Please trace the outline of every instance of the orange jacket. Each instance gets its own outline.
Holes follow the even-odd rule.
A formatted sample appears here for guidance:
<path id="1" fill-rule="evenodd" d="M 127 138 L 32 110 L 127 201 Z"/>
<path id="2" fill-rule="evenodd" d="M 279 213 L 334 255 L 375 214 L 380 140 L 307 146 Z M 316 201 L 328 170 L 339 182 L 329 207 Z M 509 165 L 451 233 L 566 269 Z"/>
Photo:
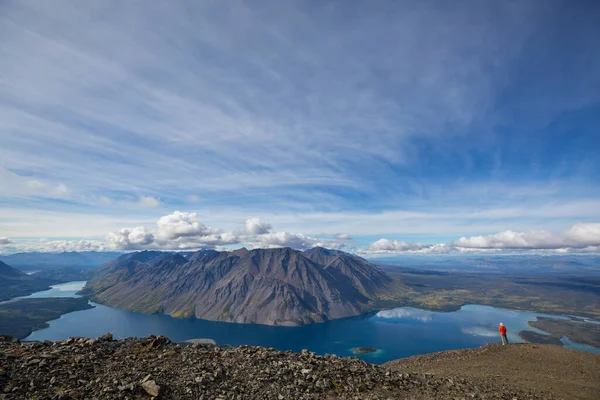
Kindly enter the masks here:
<path id="1" fill-rule="evenodd" d="M 506 333 L 506 327 L 504 326 L 499 326 L 499 328 L 498 328 L 501 335 L 505 335 Z"/>

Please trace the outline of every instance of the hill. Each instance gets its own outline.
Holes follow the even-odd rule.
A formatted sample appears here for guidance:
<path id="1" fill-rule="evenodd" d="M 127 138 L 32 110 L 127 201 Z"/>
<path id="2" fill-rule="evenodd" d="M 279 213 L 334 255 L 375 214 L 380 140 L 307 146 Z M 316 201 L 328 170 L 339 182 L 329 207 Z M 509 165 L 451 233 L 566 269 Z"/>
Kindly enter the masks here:
<path id="1" fill-rule="evenodd" d="M 0 301 L 8 300 L 9 299 L 20 296 L 25 296 L 37 291 L 48 289 L 50 285 L 54 283 L 53 281 L 44 279 L 38 279 L 30 276 L 0 261 Z"/>
<path id="2" fill-rule="evenodd" d="M 26 298 L 0 303 L 0 335 L 9 335 L 17 338 L 22 339 L 30 335 L 33 331 L 49 327 L 48 321 L 56 319 L 67 313 L 74 311 L 92 308 L 88 303 L 87 299 L 81 298 Z"/>
<path id="3" fill-rule="evenodd" d="M 483 385 L 492 382 L 501 387 L 509 387 L 517 390 L 537 393 L 548 399 L 600 399 L 600 355 L 568 349 L 553 345 L 515 344 L 504 346 L 497 344 L 490 344 L 479 348 L 441 352 L 406 358 L 388 362 L 382 365 L 396 371 L 411 371 L 422 374 L 432 374 L 437 377 L 456 380 L 467 379 L 474 384 Z"/>
<path id="4" fill-rule="evenodd" d="M 290 248 L 239 250 L 231 252 L 204 251 L 191 254 L 186 258 L 178 254 L 147 251 L 124 255 L 102 266 L 98 271 L 97 277 L 89 281 L 83 292 L 96 302 L 146 313 L 163 313 L 178 317 L 192 317 L 230 322 L 278 325 L 299 325 L 358 315 L 370 310 L 374 300 L 389 287 L 393 280 L 366 260 L 346 253 L 317 248 L 304 252 L 294 250 Z"/>
<path id="5" fill-rule="evenodd" d="M 479 349 L 441 353 L 395 361 L 383 367 L 369 364 L 356 358 L 342 358 L 331 355 L 322 357 L 305 350 L 300 353 L 248 346 L 229 348 L 197 344 L 176 344 L 163 337 L 131 338 L 115 341 L 109 333 L 100 339 L 79 338 L 53 343 L 11 343 L 9 337 L 0 343 L 0 384 L 6 399 L 41 398 L 79 399 L 83 398 L 190 399 L 338 399 L 384 400 L 389 399 L 517 399 L 522 400 L 597 399 L 600 382 L 599 366 L 600 356 L 548 346 L 516 345 L 503 346 L 488 345 Z M 483 363 L 477 355 L 491 353 L 499 363 L 497 368 L 490 369 L 489 360 Z M 437 359 L 444 360 L 445 370 L 438 373 L 434 369 L 441 364 Z"/>

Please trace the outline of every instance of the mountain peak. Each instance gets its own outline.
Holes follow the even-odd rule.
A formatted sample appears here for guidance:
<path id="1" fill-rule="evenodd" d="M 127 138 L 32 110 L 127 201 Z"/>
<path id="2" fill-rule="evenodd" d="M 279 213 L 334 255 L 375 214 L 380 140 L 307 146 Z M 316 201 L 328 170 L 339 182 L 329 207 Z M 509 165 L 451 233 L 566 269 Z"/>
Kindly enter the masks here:
<path id="1" fill-rule="evenodd" d="M 385 290 L 391 279 L 372 264 L 357 257 L 340 257 L 341 252 L 318 248 L 307 253 L 287 248 L 253 249 L 242 249 L 231 252 L 217 252 L 197 253 L 186 259 L 180 256 L 158 257 L 148 253 L 138 253 L 134 256 L 121 257 L 88 283 L 87 290 L 95 301 L 136 311 L 153 313 L 157 312 L 232 322 L 278 325 L 299 325 L 362 314 L 370 309 L 373 300 Z M 142 265 L 130 262 L 141 258 L 145 260 Z"/>

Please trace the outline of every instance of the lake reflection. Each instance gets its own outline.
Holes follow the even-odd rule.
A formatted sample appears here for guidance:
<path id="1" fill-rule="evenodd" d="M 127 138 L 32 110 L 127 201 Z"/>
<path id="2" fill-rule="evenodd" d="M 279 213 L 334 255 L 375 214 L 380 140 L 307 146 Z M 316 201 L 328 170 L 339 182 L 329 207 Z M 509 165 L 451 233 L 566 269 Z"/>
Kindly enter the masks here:
<path id="1" fill-rule="evenodd" d="M 277 327 L 261 325 L 225 323 L 192 319 L 188 320 L 177 319 L 164 315 L 147 315 L 92 303 L 96 308 L 69 313 L 49 323 L 50 327 L 31 334 L 26 340 L 63 340 L 73 336 L 97 337 L 111 331 L 116 338 L 133 336 L 164 335 L 175 341 L 182 341 L 194 338 L 212 338 L 219 344 L 240 345 L 245 344 L 272 347 L 282 350 L 300 351 L 305 348 L 323 355 L 327 353 L 353 357 L 352 347 L 373 347 L 379 351 L 359 356 L 367 361 L 377 363 L 408 356 L 445 350 L 480 346 L 491 341 L 499 341 L 497 326 L 501 321 L 507 326 L 509 341 L 521 342 L 517 332 L 526 329 L 541 332 L 528 326 L 527 322 L 545 314 L 496 309 L 486 306 L 470 305 L 462 307 L 459 311 L 446 313 L 428 311 L 405 307 L 382 311 L 362 316 L 297 327 Z"/>

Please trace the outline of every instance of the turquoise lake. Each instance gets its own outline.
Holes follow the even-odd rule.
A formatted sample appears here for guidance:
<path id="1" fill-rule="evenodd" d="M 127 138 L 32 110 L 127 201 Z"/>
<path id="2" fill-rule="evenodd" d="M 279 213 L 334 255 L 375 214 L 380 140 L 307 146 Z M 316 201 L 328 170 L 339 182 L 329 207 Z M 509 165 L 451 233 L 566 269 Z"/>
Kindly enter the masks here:
<path id="1" fill-rule="evenodd" d="M 391 309 L 356 317 L 297 327 L 277 327 L 261 325 L 225 323 L 193 319 L 178 319 L 163 315 L 147 315 L 92 303 L 96 308 L 68 313 L 49 323 L 50 327 L 32 333 L 26 340 L 62 340 L 72 337 L 97 337 L 111 331 L 116 339 L 133 336 L 164 335 L 176 342 L 194 338 L 212 338 L 219 344 L 238 345 L 246 344 L 298 351 L 308 349 L 322 355 L 327 353 L 342 356 L 353 356 L 352 347 L 376 347 L 377 352 L 359 356 L 364 360 L 373 363 L 381 363 L 401 357 L 453 349 L 477 347 L 487 343 L 501 341 L 496 327 L 501 321 L 507 326 L 509 342 L 522 342 L 518 335 L 519 330 L 529 330 L 544 333 L 528 326 L 527 322 L 546 314 L 499 309 L 487 306 L 468 305 L 455 312 L 433 312 L 407 307 Z M 72 282 L 54 286 L 50 290 L 36 293 L 27 297 L 74 297 L 76 292 L 82 288 L 85 282 Z M 565 339 L 565 346 L 600 353 L 598 349 L 575 344 Z"/>

